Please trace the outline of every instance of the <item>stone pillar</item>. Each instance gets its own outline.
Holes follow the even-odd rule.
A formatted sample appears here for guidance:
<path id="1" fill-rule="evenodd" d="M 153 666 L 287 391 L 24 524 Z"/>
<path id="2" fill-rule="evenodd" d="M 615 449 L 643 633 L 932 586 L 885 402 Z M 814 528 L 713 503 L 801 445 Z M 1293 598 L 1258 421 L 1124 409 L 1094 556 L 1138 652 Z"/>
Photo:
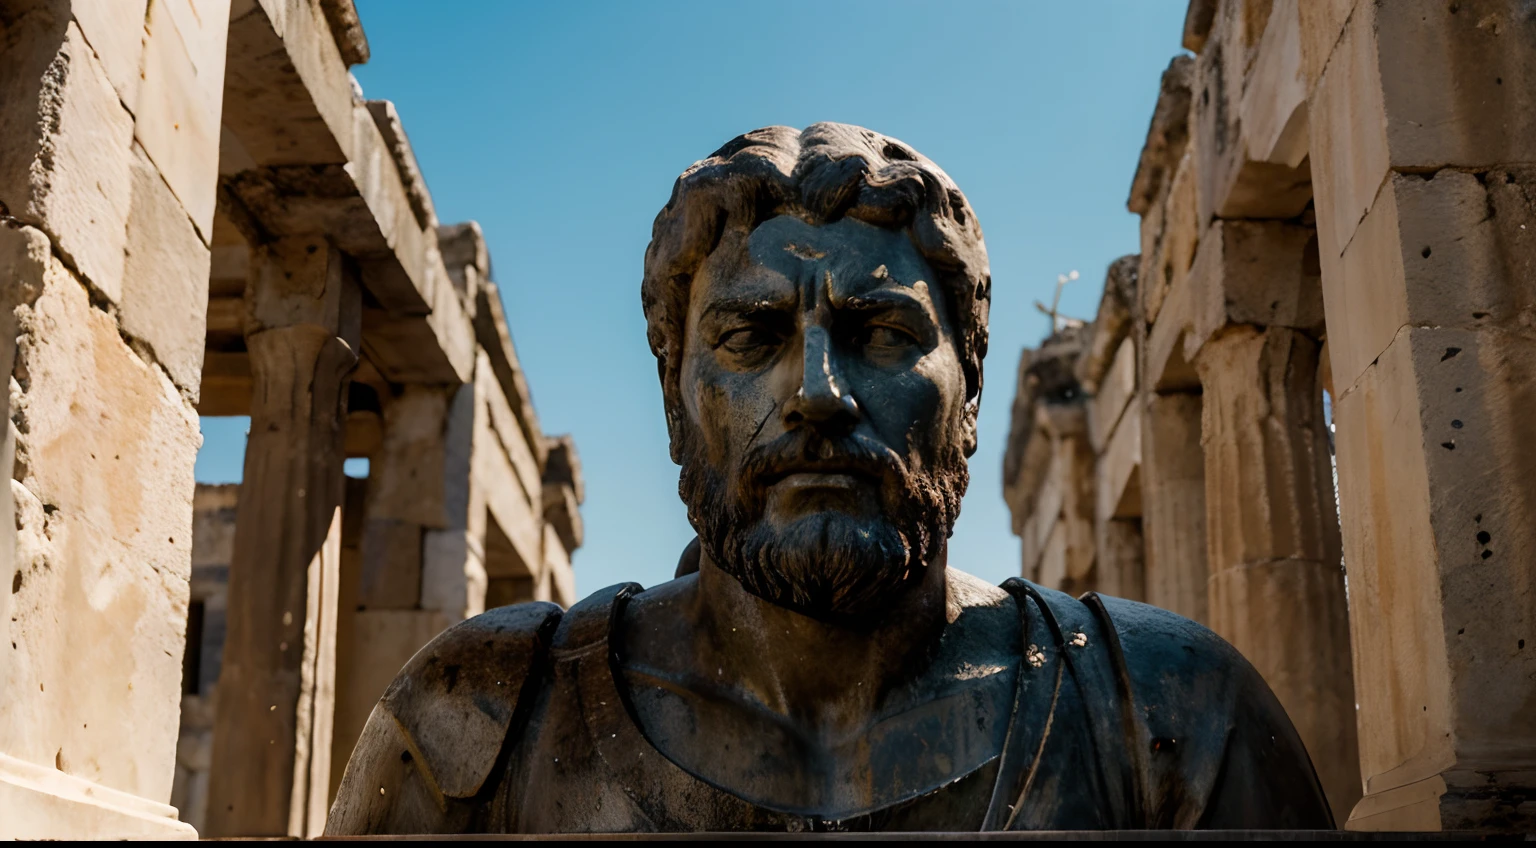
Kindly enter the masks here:
<path id="1" fill-rule="evenodd" d="M 312 836 L 320 834 L 327 812 L 334 692 L 334 653 L 344 479 L 343 472 L 347 385 L 357 361 L 361 311 L 360 292 L 349 262 L 321 236 L 285 238 L 253 250 L 247 297 L 247 341 L 253 379 L 250 437 L 247 446 L 230 577 L 227 630 L 216 715 L 208 816 L 209 836 Z"/>
<path id="2" fill-rule="evenodd" d="M 1207 622 L 1207 574 L 1205 484 L 1205 461 L 1200 441 L 1202 396 L 1186 392 L 1164 393 L 1147 393 L 1141 415 L 1142 437 L 1142 525 L 1146 554 L 1144 573 L 1146 602 L 1198 621 Z"/>
<path id="3" fill-rule="evenodd" d="M 168 804 L 173 780 L 192 526 L 193 467 L 199 442 L 196 414 L 217 165 L 228 0 L 184 2 L 34 0 L 0 4 L 0 308 L 0 366 L 8 383 L 5 419 L 16 428 L 0 450 L 6 530 L 0 534 L 0 629 L 0 838 L 189 838 L 196 835 Z"/>
<path id="4" fill-rule="evenodd" d="M 1360 795 L 1347 608 L 1321 391 L 1316 381 L 1319 341 L 1291 328 L 1238 325 L 1206 343 L 1195 361 L 1202 379 L 1209 583 L 1209 626 L 1232 644 L 1259 670 L 1282 703 L 1306 745 L 1337 818 L 1346 817 Z"/>
<path id="5" fill-rule="evenodd" d="M 422 606 L 422 583 L 427 534 L 445 529 L 449 522 L 448 492 L 468 485 L 467 467 L 460 479 L 449 472 L 448 418 L 453 388 L 429 385 L 405 385 L 383 393 L 382 440 L 371 461 L 362 523 L 359 574 L 343 688 L 337 690 L 333 752 L 333 785 L 346 763 L 372 709 L 401 668 L 427 641 L 458 620 Z"/>
<path id="6" fill-rule="evenodd" d="M 1333 378 L 1343 547 L 1348 574 L 1364 797 L 1349 820 L 1352 829 L 1534 828 L 1536 820 L 1536 627 L 1531 551 L 1536 549 L 1536 339 L 1531 329 L 1536 307 L 1536 168 L 1536 16 L 1519 0 L 1462 0 L 1456 3 L 1332 2 L 1311 11 L 1328 13 L 1308 32 L 1307 53 L 1327 58 L 1310 105 L 1311 156 Z"/>

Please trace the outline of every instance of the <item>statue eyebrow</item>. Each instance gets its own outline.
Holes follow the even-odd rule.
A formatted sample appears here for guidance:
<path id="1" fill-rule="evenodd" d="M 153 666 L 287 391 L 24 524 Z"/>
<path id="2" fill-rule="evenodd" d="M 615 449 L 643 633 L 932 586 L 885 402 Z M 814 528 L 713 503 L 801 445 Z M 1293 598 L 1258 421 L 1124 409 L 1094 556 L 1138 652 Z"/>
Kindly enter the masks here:
<path id="1" fill-rule="evenodd" d="M 790 310 L 792 306 L 790 299 L 773 299 L 762 297 L 730 297 L 711 302 L 704 310 L 703 317 L 711 317 L 725 315 L 743 316 L 771 312 L 782 312 Z"/>
<path id="2" fill-rule="evenodd" d="M 836 304 L 839 310 L 867 313 L 897 311 L 919 315 L 930 321 L 936 321 L 937 317 L 931 304 L 925 302 L 910 294 L 904 292 L 891 291 L 887 292 L 874 292 L 858 295 L 850 295 Z"/>

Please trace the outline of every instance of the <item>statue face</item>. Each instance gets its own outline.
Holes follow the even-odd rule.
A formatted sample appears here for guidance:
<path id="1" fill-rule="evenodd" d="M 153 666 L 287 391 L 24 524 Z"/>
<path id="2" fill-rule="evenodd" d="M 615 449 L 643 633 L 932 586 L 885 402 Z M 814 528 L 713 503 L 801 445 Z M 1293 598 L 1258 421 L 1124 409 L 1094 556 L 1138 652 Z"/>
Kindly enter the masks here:
<path id="1" fill-rule="evenodd" d="M 682 493 L 696 529 L 715 561 L 760 597 L 814 614 L 857 615 L 874 610 L 890 592 L 920 577 L 955 521 L 966 481 L 961 420 L 967 390 L 952 323 L 937 276 L 904 233 L 846 218 L 821 227 L 784 215 L 763 223 L 748 236 L 729 232 L 692 281 L 680 381 L 686 424 Z"/>

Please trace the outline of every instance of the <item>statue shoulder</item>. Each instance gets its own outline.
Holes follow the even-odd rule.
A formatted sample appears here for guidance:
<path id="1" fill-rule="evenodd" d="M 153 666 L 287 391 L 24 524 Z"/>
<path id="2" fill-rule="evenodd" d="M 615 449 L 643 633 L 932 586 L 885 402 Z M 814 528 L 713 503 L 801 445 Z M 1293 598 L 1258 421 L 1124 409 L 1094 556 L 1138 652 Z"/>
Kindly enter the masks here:
<path id="1" fill-rule="evenodd" d="M 415 654 L 396 677 L 374 709 L 349 760 L 326 826 L 328 835 L 452 832 L 463 828 L 474 813 L 472 800 L 490 778 L 506 741 L 519 703 L 533 696 L 544 679 L 550 641 L 563 613 L 557 605 L 539 602 L 493 609 L 445 630 Z"/>
<path id="2" fill-rule="evenodd" d="M 462 798 L 473 796 L 485 782 L 501 750 L 518 703 L 543 676 L 533 673 L 544 663 L 551 637 L 563 613 L 557 605 L 543 601 L 493 609 L 449 628 L 421 649 L 406 665 L 382 697 L 380 704 L 402 729 L 419 767 L 444 796 Z"/>
<path id="3" fill-rule="evenodd" d="M 1182 826 L 1254 828 L 1332 828 L 1334 822 L 1307 752 L 1289 716 L 1260 673 L 1235 647 L 1206 627 L 1174 613 L 1142 603 L 1091 594 L 1083 596 L 1084 605 L 1098 608 L 1117 644 L 1111 647 L 1133 694 L 1134 710 L 1142 725 L 1149 785 L 1168 785 L 1167 776 L 1177 771 L 1187 791 L 1151 804 L 1154 816 L 1162 815 Z"/>

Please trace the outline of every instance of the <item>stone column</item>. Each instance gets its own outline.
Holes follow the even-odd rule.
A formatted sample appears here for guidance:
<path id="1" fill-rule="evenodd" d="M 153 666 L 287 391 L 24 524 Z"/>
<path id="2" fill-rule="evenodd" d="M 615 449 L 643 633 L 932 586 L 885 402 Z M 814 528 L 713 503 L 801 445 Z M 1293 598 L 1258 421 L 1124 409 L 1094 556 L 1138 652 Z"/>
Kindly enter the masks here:
<path id="1" fill-rule="evenodd" d="M 313 836 L 321 832 L 327 811 L 334 691 L 334 653 L 344 478 L 343 473 L 347 384 L 357 361 L 361 310 L 360 290 L 347 260 L 321 236 L 285 238 L 253 250 L 247 297 L 247 340 L 253 379 L 251 418 L 230 576 L 227 629 L 216 717 L 208 816 L 209 836 Z"/>
<path id="2" fill-rule="evenodd" d="M 1207 621 L 1207 574 L 1205 484 L 1205 460 L 1200 441 L 1202 400 L 1199 394 L 1183 392 L 1167 393 L 1149 392 L 1145 397 L 1141 416 L 1142 436 L 1142 461 L 1141 474 L 1143 521 L 1142 526 L 1145 543 L 1144 587 L 1146 602 L 1201 622 Z"/>
<path id="3" fill-rule="evenodd" d="M 216 182 L 228 0 L 187 3 L 33 1 L 0 3 L 0 362 L 8 386 L 5 421 L 16 429 L 1 450 L 5 531 L 0 534 L 0 630 L 0 838 L 194 838 L 171 806 L 192 526 L 193 467 L 199 443 L 196 414 Z"/>
<path id="4" fill-rule="evenodd" d="M 430 639 L 457 621 L 439 611 L 422 608 L 422 580 L 427 534 L 446 528 L 449 522 L 448 492 L 468 486 L 467 466 L 459 476 L 451 473 L 448 438 L 450 399 L 457 391 L 451 387 L 412 384 L 386 390 L 382 398 L 382 440 L 371 461 L 361 532 L 360 568 L 343 689 L 337 689 L 333 766 L 336 773 L 342 771 L 371 711 L 399 670 Z"/>
<path id="5" fill-rule="evenodd" d="M 1300 733 L 1338 818 L 1346 817 L 1360 796 L 1347 608 L 1321 391 L 1316 381 L 1319 341 L 1292 328 L 1238 325 L 1206 343 L 1195 361 L 1202 379 L 1209 584 L 1209 626 L 1235 646 L 1264 676 Z"/>
<path id="6" fill-rule="evenodd" d="M 1339 486 L 1359 710 L 1359 740 L 1365 795 L 1348 822 L 1352 829 L 1536 828 L 1536 642 L 1536 580 L 1531 565 L 1536 536 L 1536 336 L 1531 330 L 1536 307 L 1536 100 L 1536 19 L 1519 0 L 1462 0 L 1456 3 L 1332 2 L 1310 10 L 1326 12 L 1303 46 L 1327 60 L 1310 101 L 1311 152 L 1335 402 Z"/>

